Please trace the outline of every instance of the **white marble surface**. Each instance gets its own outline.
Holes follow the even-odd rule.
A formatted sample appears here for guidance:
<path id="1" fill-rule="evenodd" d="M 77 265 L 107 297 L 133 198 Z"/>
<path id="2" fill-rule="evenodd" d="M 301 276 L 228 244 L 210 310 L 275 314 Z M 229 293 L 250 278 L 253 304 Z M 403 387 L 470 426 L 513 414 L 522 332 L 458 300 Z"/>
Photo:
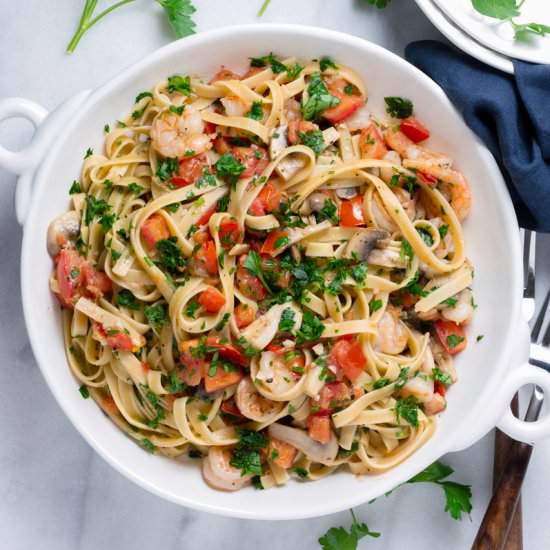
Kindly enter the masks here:
<path id="1" fill-rule="evenodd" d="M 92 451 L 61 412 L 43 381 L 30 349 L 22 315 L 19 282 L 19 252 L 22 232 L 16 222 L 13 206 L 15 177 L 0 170 L 0 345 L 2 360 L 0 370 L 0 547 L 9 550 L 181 549 L 213 550 L 220 548 L 246 550 L 287 548 L 309 550 L 318 549 L 317 538 L 333 525 L 350 525 L 347 513 L 311 520 L 285 523 L 242 521 L 212 516 L 177 507 L 143 491 L 114 471 Z M 0 97 L 27 96 L 51 109 L 78 90 L 95 87 L 129 64 L 168 42 L 172 37 L 154 1 L 141 0 L 116 12 L 86 36 L 73 57 L 63 53 L 79 16 L 83 0 L 27 0 L 19 2 L 0 0 Z M 474 509 L 470 520 L 455 523 L 443 511 L 443 498 L 438 488 L 420 485 L 404 487 L 394 494 L 357 509 L 358 517 L 383 534 L 380 539 L 360 542 L 360 548 L 408 549 L 422 548 L 469 549 L 490 495 L 493 439 L 490 435 L 468 450 L 444 458 L 456 469 L 456 479 L 472 485 Z M 262 21 L 310 24 L 349 32 L 378 43 L 401 55 L 407 42 L 423 38 L 441 38 L 411 0 L 394 0 L 390 8 L 381 12 L 369 7 L 361 0 L 274 0 Z M 548 516 L 550 480 L 550 441 L 536 447 L 524 489 L 525 549 L 536 550 L 548 547 Z M 261 0 L 196 0 L 198 31 L 254 20 Z M 18 120 L 0 125 L 0 143 L 15 149 L 23 147 L 31 135 L 30 128 Z M 541 239 L 539 262 L 539 287 L 550 284 L 550 238 Z"/>

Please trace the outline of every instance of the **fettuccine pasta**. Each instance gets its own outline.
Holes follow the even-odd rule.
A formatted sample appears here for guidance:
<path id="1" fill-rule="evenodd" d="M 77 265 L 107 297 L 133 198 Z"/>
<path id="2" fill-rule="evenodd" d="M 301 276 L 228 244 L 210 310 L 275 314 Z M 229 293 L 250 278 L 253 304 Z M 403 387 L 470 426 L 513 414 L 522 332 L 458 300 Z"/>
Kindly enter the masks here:
<path id="1" fill-rule="evenodd" d="M 292 477 L 317 480 L 345 466 L 355 474 L 377 474 L 397 466 L 433 436 L 437 415 L 446 408 L 445 390 L 457 380 L 452 357 L 466 346 L 464 327 L 473 315 L 472 268 L 467 259 L 462 229 L 471 201 L 468 183 L 449 157 L 423 146 L 430 133 L 413 114 L 413 104 L 404 97 L 385 97 L 389 112 L 376 116 L 367 110 L 368 89 L 360 74 L 327 58 L 306 62 L 269 55 L 255 59 L 243 77 L 223 67 L 208 83 L 199 76 L 173 75 L 137 97 L 132 113 L 106 129 L 103 151 L 87 151 L 79 180 L 70 187 L 71 209 L 50 224 L 47 246 L 56 263 L 49 284 L 61 303 L 68 362 L 84 397 L 90 395 L 115 423 L 149 452 L 201 458 L 204 478 L 214 488 L 233 491 L 251 483 L 267 488 L 283 484 Z"/>

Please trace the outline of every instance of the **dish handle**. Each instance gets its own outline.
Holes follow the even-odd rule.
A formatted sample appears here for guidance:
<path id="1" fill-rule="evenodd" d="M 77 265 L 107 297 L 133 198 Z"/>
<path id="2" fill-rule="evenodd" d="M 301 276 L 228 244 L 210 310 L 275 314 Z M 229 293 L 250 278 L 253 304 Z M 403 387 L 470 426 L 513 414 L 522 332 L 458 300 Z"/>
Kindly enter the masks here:
<path id="1" fill-rule="evenodd" d="M 546 400 L 550 395 L 550 374 L 541 368 L 527 363 L 510 372 L 502 382 L 499 391 L 501 397 L 504 401 L 505 413 L 497 423 L 497 427 L 513 439 L 530 444 L 536 443 L 546 438 L 550 437 L 550 406 L 543 414 L 536 422 L 526 422 L 515 417 L 511 410 L 510 405 L 511 400 L 517 391 L 523 386 L 529 384 L 535 384 L 541 388 L 544 392 Z"/>
<path id="2" fill-rule="evenodd" d="M 10 151 L 0 145 L 0 167 L 18 176 L 15 200 L 16 215 L 19 223 L 23 225 L 31 203 L 32 195 L 32 183 L 35 172 L 42 160 L 46 151 L 55 142 L 55 136 L 67 122 L 69 116 L 82 105 L 91 91 L 86 90 L 71 97 L 50 113 L 42 106 L 28 99 L 16 97 L 8 98 L 0 101 L 0 124 L 6 120 L 14 118 L 22 118 L 30 121 L 36 130 L 31 143 L 21 151 Z"/>
<path id="3" fill-rule="evenodd" d="M 14 118 L 24 118 L 31 122 L 36 130 L 48 115 L 48 111 L 38 104 L 24 98 L 12 97 L 0 101 L 0 123 L 6 120 Z M 13 152 L 6 149 L 0 145 L 0 167 L 10 172 L 20 175 L 28 168 L 35 163 L 35 158 L 34 143 L 31 143 L 28 147 L 18 152 Z"/>

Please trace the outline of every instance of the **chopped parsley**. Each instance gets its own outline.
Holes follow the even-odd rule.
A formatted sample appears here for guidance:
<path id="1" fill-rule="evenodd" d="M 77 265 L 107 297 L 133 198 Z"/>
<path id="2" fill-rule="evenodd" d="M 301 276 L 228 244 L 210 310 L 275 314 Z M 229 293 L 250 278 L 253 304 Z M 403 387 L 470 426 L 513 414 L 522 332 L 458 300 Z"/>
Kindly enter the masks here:
<path id="1" fill-rule="evenodd" d="M 310 130 L 304 133 L 299 131 L 297 133 L 299 139 L 302 144 L 312 149 L 317 157 L 319 156 L 326 147 L 324 139 L 323 132 L 319 130 Z"/>
<path id="2" fill-rule="evenodd" d="M 451 297 L 442 301 L 441 304 L 444 304 L 448 306 L 449 307 L 455 307 L 459 299 Z"/>
<path id="3" fill-rule="evenodd" d="M 250 251 L 246 257 L 243 265 L 247 270 L 250 274 L 258 278 L 262 283 L 268 292 L 272 294 L 272 291 L 265 279 L 260 256 L 254 251 Z"/>
<path id="4" fill-rule="evenodd" d="M 120 306 L 125 307 L 132 310 L 139 310 L 140 306 L 136 298 L 132 293 L 132 292 L 126 289 L 122 289 L 117 295 L 116 298 L 115 303 Z"/>
<path id="5" fill-rule="evenodd" d="M 145 91 L 138 94 L 135 99 L 135 103 L 137 103 L 139 102 L 146 97 L 151 98 L 153 97 L 152 93 L 148 91 Z"/>
<path id="6" fill-rule="evenodd" d="M 323 332 L 325 327 L 319 318 L 310 311 L 304 311 L 302 324 L 297 333 L 297 343 L 300 345 L 307 341 L 315 341 L 319 339 Z"/>
<path id="7" fill-rule="evenodd" d="M 301 467 L 294 467 L 293 470 L 293 472 L 297 474 L 300 479 L 306 479 L 308 476 L 309 475 L 307 470 Z"/>
<path id="8" fill-rule="evenodd" d="M 427 246 L 432 246 L 434 241 L 430 232 L 423 228 L 419 227 L 415 228 L 420 235 L 422 239 Z"/>
<path id="9" fill-rule="evenodd" d="M 254 58 L 250 58 L 250 67 L 264 67 L 268 65 L 270 66 L 273 73 L 278 74 L 287 71 L 287 66 L 278 60 L 272 52 L 267 55 L 262 57 Z"/>
<path id="10" fill-rule="evenodd" d="M 187 389 L 187 385 L 180 379 L 176 371 L 172 371 L 169 380 L 170 382 L 167 389 L 171 394 L 181 393 Z"/>
<path id="11" fill-rule="evenodd" d="M 317 118 L 327 109 L 337 106 L 340 102 L 339 98 L 330 95 L 327 88 L 321 78 L 320 73 L 313 73 L 310 78 L 307 91 L 308 91 L 308 97 L 307 101 L 302 100 L 301 110 L 305 120 L 312 120 Z"/>
<path id="12" fill-rule="evenodd" d="M 140 444 L 144 449 L 150 453 L 155 453 L 156 449 L 156 446 L 147 438 L 142 438 L 140 442 Z"/>
<path id="13" fill-rule="evenodd" d="M 176 157 L 172 158 L 168 157 L 168 158 L 162 160 L 157 168 L 156 175 L 164 182 L 168 180 L 178 171 L 179 167 L 179 161 Z"/>
<path id="14" fill-rule="evenodd" d="M 293 309 L 289 308 L 285 308 L 282 313 L 280 321 L 279 320 L 278 330 L 284 332 L 291 332 L 294 327 L 295 323 L 295 313 Z"/>
<path id="15" fill-rule="evenodd" d="M 419 405 L 418 401 L 414 396 L 410 395 L 404 399 L 399 399 L 396 401 L 395 410 L 397 422 L 399 423 L 401 418 L 410 424 L 414 428 L 419 428 L 418 411 Z"/>
<path id="16" fill-rule="evenodd" d="M 442 372 L 438 367 L 436 367 L 432 369 L 432 380 L 440 382 L 446 385 L 448 385 L 452 384 L 452 380 L 451 376 L 447 373 Z"/>
<path id="17" fill-rule="evenodd" d="M 249 112 L 245 113 L 245 117 L 250 118 L 254 120 L 260 121 L 262 120 L 264 116 L 264 112 L 262 102 L 258 101 L 254 101 Z"/>
<path id="18" fill-rule="evenodd" d="M 263 472 L 262 469 L 260 451 L 268 446 L 268 439 L 262 433 L 247 429 L 242 429 L 238 431 L 239 441 L 233 451 L 233 455 L 230 463 L 232 466 L 241 470 L 242 475 L 252 474 L 261 476 Z"/>
<path id="19" fill-rule="evenodd" d="M 320 211 L 316 215 L 316 219 L 318 223 L 325 220 L 329 220 L 336 225 L 339 223 L 339 219 L 338 210 L 336 204 L 328 198 L 324 200 L 323 206 Z"/>
<path id="20" fill-rule="evenodd" d="M 407 262 L 407 264 L 410 264 L 414 255 L 414 252 L 412 247 L 410 243 L 406 239 L 402 239 L 401 241 L 400 256 L 401 260 Z"/>
<path id="21" fill-rule="evenodd" d="M 354 92 L 354 89 L 352 84 L 347 84 L 344 88 L 344 93 L 349 96 L 352 96 Z"/>
<path id="22" fill-rule="evenodd" d="M 380 309 L 383 305 L 383 301 L 379 299 L 374 299 L 370 301 L 369 305 L 369 309 L 371 314 L 375 312 Z"/>
<path id="23" fill-rule="evenodd" d="M 484 335 L 480 335 L 476 336 L 476 342 L 480 342 L 484 337 Z"/>
<path id="24" fill-rule="evenodd" d="M 448 344 L 449 348 L 455 348 L 465 340 L 465 337 L 459 336 L 455 334 L 449 334 L 446 339 Z"/>
<path id="25" fill-rule="evenodd" d="M 375 390 L 380 389 L 386 386 L 390 383 L 389 379 L 385 377 L 381 377 L 376 380 L 373 385 L 373 389 Z"/>
<path id="26" fill-rule="evenodd" d="M 79 182 L 76 180 L 74 180 L 69 190 L 69 194 L 71 195 L 76 194 L 81 192 L 81 187 L 80 182 Z"/>
<path id="27" fill-rule="evenodd" d="M 387 112 L 393 117 L 402 119 L 411 116 L 413 113 L 413 105 L 411 101 L 405 98 L 393 96 L 389 96 L 384 98 L 384 100 L 387 106 Z"/>
<path id="28" fill-rule="evenodd" d="M 303 68 L 299 63 L 297 63 L 292 67 L 288 67 L 287 70 L 287 75 L 289 80 L 291 81 L 296 79 L 299 75 L 302 72 Z"/>
<path id="29" fill-rule="evenodd" d="M 322 57 L 319 64 L 320 64 L 320 68 L 321 72 L 325 72 L 328 68 L 332 68 L 336 70 L 338 69 L 338 67 L 333 60 L 329 57 Z"/>
<path id="30" fill-rule="evenodd" d="M 171 272 L 184 270 L 183 269 L 187 263 L 180 249 L 177 244 L 178 238 L 173 236 L 166 239 L 162 239 L 156 242 L 156 248 L 160 254 L 158 259 L 155 263 L 159 266 Z"/>
<path id="31" fill-rule="evenodd" d="M 167 88 L 169 93 L 179 92 L 187 96 L 190 96 L 192 92 L 191 84 L 191 80 L 190 76 L 175 75 L 168 78 L 168 84 Z"/>
<path id="32" fill-rule="evenodd" d="M 217 175 L 228 183 L 233 187 L 235 186 L 239 178 L 246 168 L 232 153 L 228 152 L 219 158 L 215 165 Z"/>
<path id="33" fill-rule="evenodd" d="M 86 206 L 85 223 L 88 224 L 96 217 L 101 216 L 105 214 L 109 211 L 111 207 L 105 200 L 96 198 L 92 195 L 87 195 L 85 200 Z"/>
<path id="34" fill-rule="evenodd" d="M 134 182 L 131 182 L 127 187 L 130 192 L 137 196 L 140 194 L 143 189 L 141 186 Z"/>
<path id="35" fill-rule="evenodd" d="M 166 312 L 165 307 L 161 304 L 155 304 L 157 305 L 145 306 L 144 309 L 144 313 L 147 319 L 148 323 L 158 330 L 165 326 L 168 322 L 166 316 Z"/>
<path id="36" fill-rule="evenodd" d="M 82 398 L 87 399 L 90 397 L 89 391 L 87 386 L 83 385 L 82 384 L 79 388 L 79 393 L 81 394 Z"/>
<path id="37" fill-rule="evenodd" d="M 441 239 L 444 239 L 448 232 L 449 226 L 447 225 L 443 225 L 439 227 L 439 232 Z"/>

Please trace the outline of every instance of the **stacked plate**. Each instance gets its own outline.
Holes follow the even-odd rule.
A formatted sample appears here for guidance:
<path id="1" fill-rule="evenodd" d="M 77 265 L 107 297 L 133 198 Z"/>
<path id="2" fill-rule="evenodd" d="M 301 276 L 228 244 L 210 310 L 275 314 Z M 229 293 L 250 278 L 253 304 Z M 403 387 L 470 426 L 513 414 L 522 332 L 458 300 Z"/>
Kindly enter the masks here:
<path id="1" fill-rule="evenodd" d="M 519 41 L 514 38 L 514 31 L 510 22 L 498 20 L 481 15 L 472 6 L 471 0 L 416 0 L 417 4 L 431 21 L 448 39 L 465 52 L 483 62 L 508 73 L 513 73 L 512 59 L 516 58 L 534 63 L 543 63 L 550 64 L 550 34 L 545 37 L 532 35 L 525 41 Z M 514 19 L 517 24 L 534 22 L 550 26 L 550 0 L 526 0 L 521 6 L 521 15 Z"/>

